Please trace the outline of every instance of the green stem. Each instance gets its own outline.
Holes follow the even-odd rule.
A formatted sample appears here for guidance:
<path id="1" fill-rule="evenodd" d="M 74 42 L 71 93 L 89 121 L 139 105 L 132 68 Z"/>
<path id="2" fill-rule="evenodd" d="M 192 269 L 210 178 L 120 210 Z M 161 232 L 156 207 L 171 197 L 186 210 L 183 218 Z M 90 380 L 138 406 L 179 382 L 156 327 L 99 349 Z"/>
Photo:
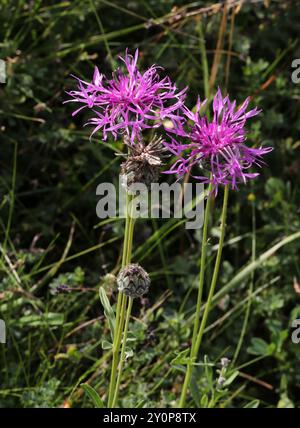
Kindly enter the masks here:
<path id="1" fill-rule="evenodd" d="M 201 248 L 200 272 L 199 277 L 198 293 L 197 300 L 193 331 L 191 351 L 191 357 L 192 357 L 197 335 L 200 319 L 201 308 L 203 291 L 204 279 L 205 265 L 207 249 L 207 239 L 209 220 L 211 204 L 211 199 L 212 185 L 210 182 L 208 189 L 208 195 L 207 202 L 205 210 L 205 214 L 203 228 Z"/>
<path id="2" fill-rule="evenodd" d="M 112 407 L 114 397 L 117 374 L 117 370 L 119 361 L 119 355 L 122 338 L 126 308 L 126 296 L 122 293 L 118 293 L 117 305 L 116 314 L 116 322 L 115 331 L 112 350 L 113 356 L 109 388 L 108 403 L 108 407 Z M 124 239 L 123 251 L 122 260 L 122 268 L 126 266 L 130 262 L 131 258 L 132 245 L 134 226 L 134 221 L 131 214 L 133 214 L 128 212 L 131 199 L 130 195 L 127 194 L 126 205 L 126 217 Z"/>
<path id="3" fill-rule="evenodd" d="M 126 319 L 124 328 L 122 345 L 121 352 L 119 367 L 118 371 L 118 375 L 116 384 L 114 397 L 112 405 L 113 409 L 115 407 L 117 402 L 122 374 L 125 357 L 126 346 L 128 329 L 129 323 L 132 307 L 133 302 L 133 298 L 129 297 L 129 300 L 126 315 Z"/>
<path id="4" fill-rule="evenodd" d="M 116 325 L 112 350 L 113 356 L 109 388 L 108 407 L 112 406 L 113 397 L 114 393 L 114 388 L 116 380 L 118 361 L 119 352 L 121 341 L 123 326 L 124 315 L 125 305 L 126 304 L 125 300 L 126 296 L 122 293 L 119 293 L 118 298 L 117 310 L 116 317 Z"/>
<path id="5" fill-rule="evenodd" d="M 211 303 L 214 293 L 217 281 L 221 259 L 224 241 L 226 225 L 227 210 L 228 202 L 229 189 L 228 184 L 226 187 L 225 185 L 223 204 L 221 222 L 220 229 L 221 233 L 219 241 L 218 249 L 217 254 L 212 281 L 210 287 L 209 295 L 206 303 L 204 312 L 198 335 L 196 344 L 195 349 L 195 354 L 197 354 L 199 350 L 202 340 L 203 335 L 210 309 Z"/>
<path id="6" fill-rule="evenodd" d="M 203 336 L 204 330 L 206 326 L 207 319 L 210 311 L 211 304 L 215 289 L 217 281 L 221 259 L 223 246 L 224 242 L 226 221 L 229 189 L 228 186 L 225 186 L 222 213 L 220 230 L 221 232 L 213 275 L 207 300 L 204 311 L 196 341 L 195 345 L 193 347 L 193 352 L 191 356 L 192 361 L 197 357 L 199 351 Z M 179 404 L 179 407 L 183 408 L 185 404 L 187 392 L 192 374 L 193 366 L 192 362 L 187 366 L 187 369 Z"/>
<path id="7" fill-rule="evenodd" d="M 135 222 L 133 217 L 132 219 L 133 212 L 132 214 L 132 210 L 131 209 L 130 218 L 128 234 L 129 235 L 128 244 L 125 262 L 125 266 L 129 264 L 130 264 L 132 255 L 132 246 L 133 238 L 134 226 Z"/>
<path id="8" fill-rule="evenodd" d="M 123 339 L 120 359 L 117 378 L 115 389 L 111 406 L 113 409 L 116 405 L 122 374 L 125 352 L 127 337 L 128 328 L 132 307 L 133 299 L 129 298 L 129 301 L 127 309 L 126 316 L 125 326 L 124 326 L 125 310 L 127 302 L 127 297 L 123 294 L 124 303 L 124 307 L 121 312 L 122 320 L 120 324 L 119 333 L 119 349 L 122 339 L 123 334 Z M 130 214 L 130 221 L 128 227 L 128 235 L 130 238 L 127 242 L 127 249 L 125 259 L 125 265 L 127 265 L 131 262 L 132 250 L 132 240 L 134 228 L 134 222 L 132 208 Z M 129 198 L 129 203 L 131 200 Z M 125 327 L 123 331 L 123 326 Z"/>
<path id="9" fill-rule="evenodd" d="M 208 190 L 208 195 L 207 202 L 205 210 L 205 214 L 203 227 L 201 249 L 200 272 L 199 279 L 198 292 L 196 308 L 193 331 L 192 341 L 190 353 L 190 359 L 192 360 L 193 356 L 197 338 L 197 334 L 199 326 L 201 311 L 202 300 L 204 280 L 205 265 L 207 249 L 207 237 L 209 221 L 209 217 L 211 208 L 211 198 L 212 184 L 210 183 Z M 184 406 L 186 396 L 190 377 L 191 377 L 192 366 L 192 362 L 191 360 L 191 364 L 188 364 L 186 376 L 181 395 L 180 408 Z"/>

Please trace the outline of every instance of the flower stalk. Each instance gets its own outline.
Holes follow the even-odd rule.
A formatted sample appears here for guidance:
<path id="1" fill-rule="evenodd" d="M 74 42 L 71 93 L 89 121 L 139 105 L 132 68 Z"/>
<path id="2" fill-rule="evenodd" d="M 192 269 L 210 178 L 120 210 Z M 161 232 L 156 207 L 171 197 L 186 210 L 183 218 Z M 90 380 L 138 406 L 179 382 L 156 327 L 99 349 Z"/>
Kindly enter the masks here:
<path id="1" fill-rule="evenodd" d="M 120 349 L 122 340 L 123 330 L 126 310 L 127 296 L 123 293 L 119 292 L 117 300 L 116 319 L 116 323 L 114 336 L 113 347 L 113 357 L 110 380 L 109 389 L 108 403 L 108 407 L 113 407 L 114 398 L 116 390 L 118 365 L 119 365 L 119 359 Z M 131 195 L 127 194 L 126 203 L 126 212 L 125 227 L 123 251 L 122 260 L 122 268 L 129 264 L 131 260 L 132 248 L 133 234 L 134 230 L 134 219 L 132 218 L 132 214 L 129 210 L 131 199 Z"/>
<path id="2" fill-rule="evenodd" d="M 123 367 L 125 359 L 125 355 L 127 338 L 129 322 L 130 319 L 133 302 L 133 298 L 131 297 L 127 298 L 125 295 L 125 300 L 128 300 L 128 304 L 126 313 L 126 317 L 123 335 L 123 340 L 122 344 L 120 360 L 118 374 L 117 379 L 114 396 L 112 404 L 112 408 L 116 407 L 119 391 L 122 374 Z"/>
<path id="3" fill-rule="evenodd" d="M 193 369 L 193 362 L 197 357 L 201 345 L 204 332 L 211 307 L 212 298 L 213 298 L 216 286 L 221 260 L 225 234 L 228 201 L 229 187 L 227 184 L 224 189 L 224 195 L 220 229 L 220 236 L 217 254 L 212 279 L 210 286 L 209 293 L 205 307 L 199 330 L 196 337 L 195 332 L 199 324 L 199 320 L 201 308 L 202 297 L 204 276 L 205 261 L 201 259 L 206 256 L 206 244 L 204 249 L 205 253 L 203 257 L 203 251 L 201 256 L 200 279 L 196 315 L 194 323 L 194 331 L 191 350 L 191 362 L 188 364 L 179 404 L 179 408 L 183 408 L 185 405 L 187 393 L 191 378 Z M 209 202 L 211 198 L 209 195 L 205 215 L 203 235 L 205 234 L 207 239 L 208 220 L 210 209 Z M 202 252 L 203 250 L 203 244 L 204 238 L 202 244 Z M 200 283 L 202 278 L 202 284 Z"/>

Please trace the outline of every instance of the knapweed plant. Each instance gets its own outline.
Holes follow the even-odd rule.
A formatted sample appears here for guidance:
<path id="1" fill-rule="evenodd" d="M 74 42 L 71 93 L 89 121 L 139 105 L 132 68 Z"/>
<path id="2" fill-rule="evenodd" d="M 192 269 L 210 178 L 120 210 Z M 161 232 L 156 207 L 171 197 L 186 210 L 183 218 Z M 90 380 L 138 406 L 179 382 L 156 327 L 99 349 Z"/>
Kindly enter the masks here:
<path id="1" fill-rule="evenodd" d="M 256 109 L 246 111 L 250 100 L 246 99 L 240 107 L 236 107 L 236 101 L 231 102 L 228 96 L 223 98 L 220 88 L 213 100 L 213 117 L 211 121 L 205 115 L 201 116 L 201 111 L 207 101 L 202 102 L 198 100 L 195 112 L 190 111 L 187 107 L 183 107 L 182 111 L 187 120 L 187 129 L 179 122 L 172 131 L 170 141 L 167 145 L 170 151 L 178 157 L 176 161 L 167 173 L 174 173 L 180 176 L 190 173 L 193 167 L 201 170 L 204 175 L 192 175 L 196 179 L 208 184 L 208 193 L 203 225 L 198 294 L 189 362 L 187 369 L 179 403 L 180 407 L 184 407 L 193 369 L 193 365 L 199 352 L 217 282 L 224 240 L 229 189 L 237 190 L 239 183 L 243 184 L 259 175 L 248 170 L 254 165 L 263 166 L 262 156 L 270 152 L 273 148 L 251 148 L 246 145 L 246 121 L 260 112 Z M 221 216 L 220 235 L 214 269 L 202 319 L 200 320 L 205 273 L 209 221 L 212 200 L 218 193 L 220 187 L 224 188 L 223 206 Z"/>
<path id="2" fill-rule="evenodd" d="M 161 78 L 159 72 L 160 67 L 153 65 L 142 73 L 137 67 L 138 55 L 137 49 L 133 57 L 126 51 L 125 57 L 119 57 L 124 64 L 124 68 L 118 68 L 110 78 L 100 73 L 96 66 L 92 81 L 88 82 L 74 76 L 78 83 L 78 88 L 67 93 L 71 98 L 65 102 L 75 102 L 80 106 L 72 113 L 75 115 L 84 109 L 90 109 L 91 116 L 87 123 L 93 127 L 92 135 L 100 133 L 102 140 L 106 141 L 110 135 L 116 140 L 121 138 L 127 151 L 126 160 L 121 166 L 121 171 L 127 191 L 127 202 L 123 252 L 121 268 L 117 278 L 118 294 L 116 309 L 114 313 L 102 288 L 100 290 L 100 297 L 107 315 L 110 321 L 112 340 L 112 363 L 107 405 L 111 407 L 117 406 L 119 389 L 124 361 L 128 350 L 126 344 L 130 317 L 134 298 L 140 297 L 149 290 L 150 280 L 146 271 L 140 265 L 131 263 L 132 245 L 134 230 L 134 219 L 132 213 L 130 185 L 137 182 L 141 182 L 148 186 L 158 179 L 158 172 L 162 164 L 162 158 L 166 149 L 161 138 L 152 134 L 150 141 L 146 144 L 145 130 L 153 131 L 167 123 L 177 127 L 184 121 L 180 110 L 183 106 L 186 90 L 178 92 L 176 87 L 167 76 Z"/>
<path id="3" fill-rule="evenodd" d="M 126 51 L 125 57 L 120 59 L 125 65 L 125 72 L 121 67 L 113 73 L 112 78 L 108 78 L 96 68 L 91 83 L 76 77 L 78 88 L 67 93 L 71 98 L 66 102 L 74 102 L 79 104 L 73 115 L 84 109 L 90 109 L 92 115 L 86 124 L 94 126 L 91 135 L 100 133 L 103 141 L 111 137 L 116 140 L 121 138 L 127 151 L 124 155 L 127 159 L 122 163 L 120 173 L 127 191 L 127 205 L 122 262 L 120 271 L 117 277 L 118 295 L 115 313 L 111 307 L 103 289 L 100 289 L 100 298 L 110 322 L 112 341 L 112 362 L 107 404 L 110 408 L 118 405 L 118 396 L 125 358 L 130 351 L 127 346 L 127 337 L 130 317 L 134 298 L 140 297 L 149 290 L 150 280 L 148 273 L 139 265 L 131 262 L 134 231 L 130 186 L 135 183 L 142 183 L 149 187 L 158 180 L 163 158 L 169 152 L 177 157 L 175 163 L 164 174 L 176 174 L 178 178 L 190 174 L 196 179 L 208 185 L 202 237 L 198 293 L 191 345 L 184 382 L 179 403 L 179 407 L 184 407 L 193 370 L 200 348 L 217 282 L 224 240 L 229 190 L 237 190 L 239 185 L 257 177 L 259 173 L 251 171 L 254 165 L 259 167 L 263 166 L 262 156 L 270 152 L 271 148 L 251 148 L 246 143 L 246 121 L 260 113 L 257 108 L 247 111 L 249 98 L 239 107 L 227 97 L 223 97 L 220 88 L 216 93 L 212 105 L 213 115 L 211 120 L 203 113 L 207 101 L 201 102 L 200 97 L 193 112 L 184 105 L 186 89 L 178 92 L 176 87 L 168 77 L 160 78 L 159 68 L 153 65 L 142 74 L 137 67 L 138 51 L 132 56 Z M 218 194 L 220 187 L 224 189 L 223 203 L 218 248 L 207 299 L 202 317 L 201 312 L 205 275 L 209 222 L 213 200 Z M 148 130 L 153 130 L 147 144 L 145 134 Z M 154 130 L 165 130 L 162 135 L 153 134 Z M 165 123 L 172 125 L 164 128 Z"/>

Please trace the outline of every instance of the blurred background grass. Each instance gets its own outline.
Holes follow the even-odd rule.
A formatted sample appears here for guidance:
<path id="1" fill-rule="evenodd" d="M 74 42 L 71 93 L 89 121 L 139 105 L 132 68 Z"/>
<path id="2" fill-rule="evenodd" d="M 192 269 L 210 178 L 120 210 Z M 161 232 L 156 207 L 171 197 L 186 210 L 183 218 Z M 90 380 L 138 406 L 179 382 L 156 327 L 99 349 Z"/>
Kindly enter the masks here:
<path id="1" fill-rule="evenodd" d="M 226 243 L 215 306 L 205 337 L 203 351 L 207 355 L 206 366 L 200 365 L 195 372 L 189 406 L 286 407 L 299 406 L 300 373 L 299 366 L 300 345 L 291 343 L 291 320 L 300 318 L 299 217 L 300 86 L 291 81 L 292 60 L 299 57 L 299 2 L 286 0 L 209 2 L 205 1 L 149 0 L 32 1 L 2 0 L 0 8 L 0 57 L 7 63 L 7 83 L 0 86 L 1 200 L 0 316 L 7 324 L 7 344 L 0 344 L 0 406 L 66 406 L 84 407 L 92 405 L 79 386 L 83 382 L 90 383 L 104 398 L 108 380 L 109 351 L 102 351 L 101 342 L 109 333 L 98 297 L 99 284 L 103 284 L 114 302 L 113 274 L 118 271 L 124 222 L 115 219 L 100 223 L 95 213 L 97 184 L 103 181 L 117 182 L 120 160 L 113 154 L 123 146 L 112 141 L 103 144 L 98 137 L 89 142 L 89 130 L 83 127 L 84 114 L 71 119 L 71 106 L 62 104 L 66 91 L 74 85 L 70 73 L 90 80 L 95 64 L 106 74 L 115 68 L 117 55 L 139 47 L 140 66 L 144 68 L 154 63 L 162 65 L 180 89 L 189 85 L 188 105 L 192 107 L 198 95 L 211 97 L 218 85 L 239 101 L 250 95 L 263 112 L 251 125 L 249 141 L 275 147 L 261 176 L 250 185 L 231 195 Z M 179 393 L 182 381 L 181 360 L 176 355 L 188 345 L 196 295 L 200 231 L 186 231 L 181 221 L 169 220 L 155 221 L 139 220 L 136 228 L 134 260 L 142 263 L 152 275 L 152 291 L 134 310 L 135 321 L 131 326 L 135 351 L 126 368 L 121 396 L 123 406 L 171 406 Z M 231 371 L 239 370 L 239 374 L 221 391 L 215 391 L 219 362 L 223 355 L 235 360 Z M 218 230 L 213 228 L 209 256 L 215 256 Z M 74 291 L 65 294 L 55 294 L 56 286 L 66 285 Z M 216 202 L 213 224 L 218 224 L 219 206 Z"/>

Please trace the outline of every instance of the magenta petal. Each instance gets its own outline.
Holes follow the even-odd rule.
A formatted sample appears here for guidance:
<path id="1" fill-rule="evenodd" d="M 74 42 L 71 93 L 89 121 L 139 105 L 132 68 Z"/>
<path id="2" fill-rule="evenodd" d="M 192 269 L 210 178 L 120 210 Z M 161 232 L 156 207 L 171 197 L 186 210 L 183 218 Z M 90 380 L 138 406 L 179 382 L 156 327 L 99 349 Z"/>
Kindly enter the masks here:
<path id="1" fill-rule="evenodd" d="M 231 102 L 227 95 L 224 99 L 219 87 L 212 104 L 214 114 L 212 121 L 208 121 L 207 117 L 200 117 L 200 111 L 201 105 L 200 98 L 198 99 L 195 113 L 183 106 L 182 110 L 187 119 L 187 131 L 181 123 L 177 123 L 173 130 L 169 131 L 170 141 L 164 142 L 169 150 L 179 158 L 167 173 L 171 172 L 184 174 L 193 167 L 204 170 L 204 175 L 191 175 L 196 179 L 204 183 L 212 182 L 215 195 L 220 185 L 227 185 L 236 190 L 239 183 L 245 183 L 250 179 L 255 178 L 260 174 L 248 171 L 255 165 L 261 168 L 264 163 L 261 157 L 272 151 L 271 147 L 249 148 L 246 144 L 246 123 L 248 119 L 257 115 L 261 111 L 256 108 L 246 112 L 250 100 L 248 97 L 240 107 L 236 109 L 236 101 Z M 187 145 L 177 141 L 181 138 L 187 139 Z"/>
<path id="2" fill-rule="evenodd" d="M 183 106 L 187 88 L 179 91 L 168 77 L 161 78 L 158 73 L 159 67 L 154 65 L 147 69 L 144 73 L 140 72 L 137 66 L 138 56 L 138 50 L 136 50 L 134 56 L 130 55 L 127 48 L 124 56 L 119 59 L 125 64 L 126 72 L 117 70 L 110 79 L 100 73 L 97 67 L 95 67 L 92 82 L 86 82 L 77 77 L 73 76 L 78 82 L 77 90 L 67 93 L 71 97 L 68 101 L 80 103 L 81 107 L 72 114 L 76 114 L 84 108 L 93 108 L 98 117 L 96 121 L 89 121 L 96 126 L 97 131 L 102 131 L 103 136 L 107 137 L 107 133 L 111 133 L 114 138 L 118 135 L 128 134 L 132 143 L 137 139 L 141 139 L 141 132 L 146 129 L 159 127 L 164 120 L 170 120 L 174 127 L 179 126 L 185 121 L 181 110 Z"/>

